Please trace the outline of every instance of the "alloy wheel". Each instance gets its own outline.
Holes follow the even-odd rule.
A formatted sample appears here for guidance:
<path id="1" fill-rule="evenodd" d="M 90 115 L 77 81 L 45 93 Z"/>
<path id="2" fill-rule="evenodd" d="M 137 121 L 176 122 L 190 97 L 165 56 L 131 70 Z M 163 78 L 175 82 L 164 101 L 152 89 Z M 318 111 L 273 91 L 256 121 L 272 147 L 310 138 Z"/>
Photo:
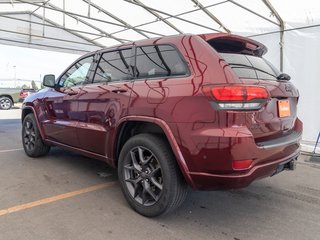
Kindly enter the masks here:
<path id="1" fill-rule="evenodd" d="M 29 120 L 25 122 L 24 127 L 24 131 L 23 138 L 24 144 L 26 148 L 28 151 L 32 151 L 35 147 L 36 141 L 36 135 L 35 128 L 33 124 L 30 120 Z"/>
<path id="2" fill-rule="evenodd" d="M 2 98 L 4 99 L 0 99 L 0 105 L 1 109 L 9 109 L 11 107 L 11 103 L 10 99 L 6 98 Z"/>
<path id="3" fill-rule="evenodd" d="M 144 206 L 151 206 L 155 204 L 160 198 L 162 192 L 163 186 L 163 180 L 161 167 L 155 155 L 148 149 L 145 147 L 140 146 L 133 148 L 130 152 L 130 156 L 124 166 L 124 171 L 125 183 L 128 190 L 132 198 L 136 201 Z"/>

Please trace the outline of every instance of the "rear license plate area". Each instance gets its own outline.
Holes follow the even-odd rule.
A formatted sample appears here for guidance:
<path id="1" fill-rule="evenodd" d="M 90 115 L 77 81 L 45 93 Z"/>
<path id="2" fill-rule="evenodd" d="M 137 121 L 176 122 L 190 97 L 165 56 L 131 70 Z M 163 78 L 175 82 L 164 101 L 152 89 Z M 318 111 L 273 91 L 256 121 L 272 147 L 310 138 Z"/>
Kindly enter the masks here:
<path id="1" fill-rule="evenodd" d="M 278 103 L 278 114 L 280 118 L 285 117 L 287 117 L 291 115 L 290 103 L 289 100 L 279 100 Z"/>

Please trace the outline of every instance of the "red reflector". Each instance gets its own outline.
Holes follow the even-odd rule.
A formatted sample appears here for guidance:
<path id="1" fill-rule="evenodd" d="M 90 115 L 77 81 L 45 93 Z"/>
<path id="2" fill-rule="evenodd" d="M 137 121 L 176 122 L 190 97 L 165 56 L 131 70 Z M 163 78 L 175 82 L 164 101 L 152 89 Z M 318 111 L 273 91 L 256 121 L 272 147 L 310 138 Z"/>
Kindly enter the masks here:
<path id="1" fill-rule="evenodd" d="M 220 87 L 215 87 L 211 89 L 213 96 L 219 101 L 249 101 L 253 99 L 265 99 L 269 98 L 269 94 L 266 88 L 257 86 L 224 86 Z"/>
<path id="2" fill-rule="evenodd" d="M 254 160 L 235 160 L 237 161 L 233 161 L 232 164 L 233 169 L 240 170 L 248 169 L 251 165 L 253 161 Z"/>

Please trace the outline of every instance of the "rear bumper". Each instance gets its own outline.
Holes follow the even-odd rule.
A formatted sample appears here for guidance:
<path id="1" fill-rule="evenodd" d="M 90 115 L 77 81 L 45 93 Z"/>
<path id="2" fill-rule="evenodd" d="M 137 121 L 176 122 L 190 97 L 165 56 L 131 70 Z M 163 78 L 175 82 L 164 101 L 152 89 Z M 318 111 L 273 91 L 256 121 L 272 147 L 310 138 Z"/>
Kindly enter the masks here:
<path id="1" fill-rule="evenodd" d="M 191 172 L 189 173 L 192 179 L 194 184 L 194 188 L 201 190 L 222 190 L 242 188 L 246 187 L 252 183 L 255 180 L 271 176 L 277 173 L 277 169 L 279 165 L 287 163 L 291 161 L 296 161 L 299 155 L 299 151 L 297 151 L 285 158 L 279 159 L 275 161 L 259 165 L 256 165 L 248 171 L 244 173 L 220 174 L 214 174 L 199 172 Z"/>
<path id="2" fill-rule="evenodd" d="M 188 172 L 183 172 L 192 180 L 188 182 L 194 189 L 212 190 L 216 190 L 242 188 L 247 186 L 255 180 L 273 175 L 276 171 L 279 165 L 291 161 L 296 160 L 300 152 L 300 144 L 302 129 L 302 125 L 301 121 L 297 119 L 291 134 L 273 140 L 257 143 L 249 130 L 244 126 L 240 126 L 228 128 L 216 128 L 209 123 L 200 125 L 199 127 L 195 127 L 195 125 L 179 124 L 180 133 L 179 137 L 185 141 L 179 143 L 179 147 L 188 167 Z M 233 161 L 252 160 L 250 167 L 244 170 L 233 169 Z"/>

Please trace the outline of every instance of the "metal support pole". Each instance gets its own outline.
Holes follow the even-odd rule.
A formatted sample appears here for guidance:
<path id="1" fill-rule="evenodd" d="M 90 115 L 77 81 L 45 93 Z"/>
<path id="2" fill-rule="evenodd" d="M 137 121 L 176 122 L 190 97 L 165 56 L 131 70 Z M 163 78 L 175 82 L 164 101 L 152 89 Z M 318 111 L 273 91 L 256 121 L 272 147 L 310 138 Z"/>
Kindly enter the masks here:
<path id="1" fill-rule="evenodd" d="M 102 29 L 86 21 L 81 19 L 76 16 L 75 16 L 71 13 L 69 13 L 65 12 L 66 15 L 76 20 L 81 23 L 86 25 L 95 30 L 100 32 L 101 33 L 105 35 L 105 37 L 111 38 L 121 43 L 122 43 L 126 42 L 122 39 L 118 38 L 114 36 L 113 36 Z M 62 11 L 64 11 L 63 10 L 56 6 L 51 3 L 49 3 L 49 6 L 55 10 Z"/>
<path id="2" fill-rule="evenodd" d="M 280 32 L 280 44 L 279 42 L 280 48 L 280 69 L 281 73 L 283 71 L 283 67 L 284 51 L 284 35 L 285 25 L 283 20 L 276 10 L 271 4 L 269 1 L 270 0 L 262 0 L 264 3 L 269 9 L 276 18 L 279 24 Z"/>
<path id="3" fill-rule="evenodd" d="M 43 30 L 42 35 L 44 38 L 45 34 L 45 8 L 43 8 L 43 18 L 42 16 Z M 42 4 L 45 6 L 46 3 Z"/>
<path id="4" fill-rule="evenodd" d="M 65 27 L 65 12 L 64 14 L 65 10 L 65 0 L 63 0 L 63 14 L 62 12 L 63 16 L 63 27 Z"/>
<path id="5" fill-rule="evenodd" d="M 151 14 L 155 16 L 158 19 L 162 21 L 176 31 L 181 34 L 184 33 L 179 29 L 175 26 L 175 25 L 171 23 L 167 20 L 165 20 L 162 16 L 157 13 L 158 12 L 154 10 L 156 9 L 152 9 L 148 7 L 144 4 L 138 0 L 134 0 L 132 1 L 124 0 L 127 2 L 137 5 L 141 7 L 147 11 Z"/>
<path id="6" fill-rule="evenodd" d="M 32 28 L 31 23 L 32 25 L 31 20 L 31 12 L 29 15 L 29 43 L 31 43 L 32 38 L 31 40 L 32 35 L 31 28 L 32 30 L 31 26 Z"/>
<path id="7" fill-rule="evenodd" d="M 263 16 L 260 14 L 259 14 L 252 10 L 242 5 L 237 2 L 232 0 L 227 0 L 231 3 L 232 3 L 237 6 L 257 16 L 271 23 L 273 23 L 273 24 L 278 26 L 279 24 L 273 21 L 268 18 Z"/>
<path id="8" fill-rule="evenodd" d="M 88 17 L 90 17 L 91 4 L 91 0 L 88 0 Z"/>
<path id="9" fill-rule="evenodd" d="M 126 26 L 128 29 L 132 29 L 134 31 L 138 33 L 146 38 L 151 38 L 143 32 L 137 29 L 122 19 L 114 15 L 103 8 L 96 4 L 91 2 L 91 0 L 81 0 L 89 4 L 93 7 L 97 9 L 101 12 L 112 18 Z M 153 33 L 153 34 L 158 35 L 157 33 Z"/>
<path id="10" fill-rule="evenodd" d="M 167 18 L 162 17 L 158 14 L 163 14 L 172 18 L 174 18 L 191 24 L 214 31 L 218 32 L 222 32 L 222 31 L 206 26 L 202 24 L 191 21 L 177 16 L 178 15 L 173 15 L 160 10 L 149 7 L 143 4 L 137 0 L 122 0 L 129 3 L 139 6 L 143 8 L 147 11 L 155 16 L 160 20 L 172 27 L 173 25 L 173 28 L 180 33 L 182 33 L 182 31 L 178 29 L 175 29 L 176 27 L 171 23 L 167 20 L 166 20 Z"/>
<path id="11" fill-rule="evenodd" d="M 198 8 L 196 9 L 191 10 L 183 12 L 182 12 L 178 14 L 165 17 L 166 20 L 172 18 L 177 17 L 191 13 L 199 11 L 201 11 L 202 10 Z M 157 22 L 157 20 L 152 20 L 154 21 L 150 21 L 137 25 L 134 26 L 135 28 L 144 26 Z M 216 3 L 205 6 L 204 8 L 207 8 L 223 4 L 227 2 L 228 2 L 228 0 L 224 0 L 226 1 L 223 1 Z M 116 31 L 111 34 L 115 34 L 126 31 L 128 29 L 124 29 L 122 30 Z"/>
<path id="12" fill-rule="evenodd" d="M 215 22 L 221 27 L 228 33 L 232 32 L 215 16 L 206 8 L 197 0 L 190 0 L 194 3 L 207 15 Z"/>

